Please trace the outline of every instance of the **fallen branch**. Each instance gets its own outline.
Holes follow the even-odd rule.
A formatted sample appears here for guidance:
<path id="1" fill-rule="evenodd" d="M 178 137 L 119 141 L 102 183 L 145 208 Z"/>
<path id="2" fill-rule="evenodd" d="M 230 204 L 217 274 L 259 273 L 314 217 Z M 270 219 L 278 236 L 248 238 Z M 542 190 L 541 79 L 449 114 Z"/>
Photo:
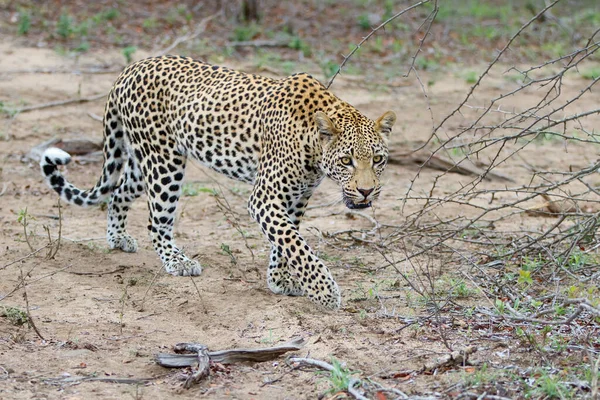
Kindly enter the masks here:
<path id="1" fill-rule="evenodd" d="M 102 65 L 104 66 L 94 66 L 87 68 L 72 70 L 73 69 L 60 68 L 56 69 L 50 68 L 24 69 L 20 70 L 11 70 L 2 72 L 5 74 L 70 74 L 74 75 L 93 74 L 102 74 L 117 73 L 121 71 L 122 67 L 115 68 Z"/>
<path id="2" fill-rule="evenodd" d="M 405 154 L 392 150 L 388 163 L 398 165 L 417 164 L 424 168 L 429 168 L 446 172 L 457 173 L 462 175 L 483 176 L 483 179 L 490 181 L 494 180 L 514 182 L 513 179 L 505 175 L 491 171 L 487 167 L 485 170 L 473 165 L 467 165 L 465 161 L 458 163 L 427 151 L 422 151 L 411 154 Z"/>
<path id="3" fill-rule="evenodd" d="M 304 344 L 304 340 L 301 338 L 289 342 L 283 345 L 259 349 L 248 349 L 244 348 L 215 351 L 209 351 L 208 354 L 210 361 L 226 364 L 230 364 L 249 361 L 260 362 L 271 360 L 287 352 L 292 351 L 300 350 Z M 160 353 L 155 356 L 155 360 L 159 365 L 169 368 L 178 368 L 192 366 L 197 363 L 197 358 L 196 354 L 178 354 Z M 175 352 L 197 352 L 207 347 L 203 345 L 195 343 L 180 343 L 174 346 Z"/>
<path id="4" fill-rule="evenodd" d="M 255 48 L 262 47 L 289 47 L 289 41 L 273 40 L 253 40 L 251 41 L 243 41 L 229 42 L 227 45 L 231 47 L 257 47 Z"/>
<path id="5" fill-rule="evenodd" d="M 122 378 L 114 377 L 80 376 L 74 376 L 76 377 L 54 378 L 48 378 L 44 380 L 46 382 L 50 384 L 66 384 L 64 383 L 73 384 L 77 384 L 83 382 L 102 382 L 122 384 L 129 384 L 136 385 L 148 383 L 154 380 L 159 379 L 165 376 L 161 376 L 146 378 Z"/>
<path id="6" fill-rule="evenodd" d="M 259 349 L 244 349 L 246 348 L 215 351 L 208 351 L 208 348 L 204 345 L 196 343 L 179 343 L 174 346 L 175 353 L 186 352 L 191 352 L 195 354 L 172 354 L 160 353 L 155 356 L 155 360 L 159 365 L 169 368 L 175 368 L 188 367 L 198 365 L 195 371 L 185 380 L 184 387 L 187 388 L 207 377 L 210 372 L 210 362 L 225 364 L 230 364 L 242 362 L 260 362 L 272 360 L 287 352 L 300 350 L 304 344 L 303 338 L 299 338 L 282 345 Z"/>
<path id="7" fill-rule="evenodd" d="M 30 111 L 43 109 L 72 104 L 84 103 L 89 102 L 95 101 L 106 97 L 107 93 L 103 93 L 88 97 L 81 97 L 73 99 L 64 100 L 45 103 L 36 105 L 28 106 L 15 110 L 15 114 L 23 113 Z"/>
<path id="8" fill-rule="evenodd" d="M 129 266 L 123 265 L 119 265 L 116 269 L 108 271 L 96 272 L 85 272 L 69 271 L 67 272 L 74 275 L 85 276 L 95 276 L 93 277 L 107 275 L 124 272 L 127 268 L 131 268 Z"/>
<path id="9" fill-rule="evenodd" d="M 477 349 L 474 345 L 463 349 L 454 351 L 439 358 L 430 363 L 425 365 L 420 372 L 434 372 L 441 368 L 450 368 L 458 366 L 463 366 L 468 365 L 468 359 L 469 355 L 477 351 Z"/>
<path id="10" fill-rule="evenodd" d="M 164 49 L 156 52 L 156 55 L 159 56 L 168 54 L 168 53 L 180 44 L 184 42 L 195 38 L 204 32 L 207 24 L 214 18 L 221 14 L 221 12 L 218 12 L 201 20 L 198 24 L 196 28 L 192 33 L 185 35 L 179 37 L 174 40 L 173 43 Z"/>
<path id="11" fill-rule="evenodd" d="M 26 307 L 27 322 L 29 326 L 33 329 L 36 334 L 41 340 L 45 341 L 45 339 L 40 332 L 35 324 L 31 315 L 27 292 L 25 281 L 25 276 L 24 276 L 22 268 L 20 268 L 20 275 L 21 285 L 23 289 L 23 297 L 25 301 Z"/>
<path id="12" fill-rule="evenodd" d="M 25 260 L 29 258 L 52 245 L 52 243 L 49 243 L 39 248 L 20 258 L 10 262 L 0 267 L 0 270 L 3 270 L 15 264 Z M 1 300 L 6 297 L 8 296 L 6 295 L 0 299 Z"/>

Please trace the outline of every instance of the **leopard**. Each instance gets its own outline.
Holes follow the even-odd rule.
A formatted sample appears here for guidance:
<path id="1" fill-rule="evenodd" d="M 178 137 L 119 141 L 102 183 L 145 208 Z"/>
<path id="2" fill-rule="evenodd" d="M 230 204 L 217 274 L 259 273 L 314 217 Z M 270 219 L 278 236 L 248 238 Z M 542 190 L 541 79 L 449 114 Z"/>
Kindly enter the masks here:
<path id="1" fill-rule="evenodd" d="M 197 276 L 204 268 L 197 259 L 188 257 L 174 241 L 174 226 L 178 201 L 182 194 L 186 163 L 190 159 L 230 178 L 253 185 L 247 203 L 249 215 L 258 225 L 271 246 L 267 274 L 267 287 L 276 294 L 306 297 L 326 309 L 340 309 L 341 291 L 330 271 L 300 233 L 299 228 L 310 198 L 325 177 L 332 179 L 341 190 L 341 200 L 348 209 L 364 209 L 372 206 L 382 190 L 381 176 L 389 159 L 388 141 L 397 115 L 388 110 L 375 120 L 367 118 L 353 106 L 337 97 L 318 80 L 307 73 L 297 73 L 284 78 L 274 78 L 214 65 L 183 56 L 167 55 L 140 60 L 124 68 L 108 94 L 103 116 L 102 173 L 91 189 L 80 189 L 66 178 L 63 170 L 71 159 L 69 153 L 56 147 L 47 148 L 41 156 L 40 168 L 46 182 L 65 203 L 86 207 L 100 204 L 108 199 L 107 214 L 107 241 L 110 248 L 130 252 L 137 252 L 138 242 L 127 231 L 127 216 L 133 202 L 146 193 L 149 212 L 148 230 L 152 244 L 166 272 L 176 276 Z"/>

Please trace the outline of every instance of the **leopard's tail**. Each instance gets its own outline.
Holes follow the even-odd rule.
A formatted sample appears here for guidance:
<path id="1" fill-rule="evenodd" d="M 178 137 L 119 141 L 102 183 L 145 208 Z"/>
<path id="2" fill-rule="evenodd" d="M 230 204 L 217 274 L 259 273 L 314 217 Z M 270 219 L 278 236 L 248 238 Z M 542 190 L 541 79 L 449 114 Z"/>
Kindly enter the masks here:
<path id="1" fill-rule="evenodd" d="M 93 188 L 86 190 L 79 189 L 67 180 L 57 167 L 68 164 L 71 160 L 71 156 L 66 152 L 57 148 L 47 148 L 41 158 L 40 165 L 42 173 L 48 185 L 59 194 L 61 199 L 69 203 L 81 206 L 89 206 L 99 204 L 118 186 L 123 166 L 127 160 L 127 153 L 121 121 L 116 114 L 111 114 L 109 101 L 105 115 L 105 134 L 103 151 L 104 155 L 102 174 Z"/>

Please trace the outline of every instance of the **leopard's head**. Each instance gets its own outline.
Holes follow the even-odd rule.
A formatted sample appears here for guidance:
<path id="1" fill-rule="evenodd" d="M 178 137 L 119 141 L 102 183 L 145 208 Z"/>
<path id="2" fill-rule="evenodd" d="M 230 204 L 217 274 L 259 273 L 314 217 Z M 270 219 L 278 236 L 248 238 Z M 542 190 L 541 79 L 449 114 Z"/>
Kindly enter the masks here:
<path id="1" fill-rule="evenodd" d="M 348 112 L 338 112 L 330 118 L 324 111 L 318 111 L 313 115 L 319 131 L 323 152 L 321 167 L 328 176 L 340 185 L 344 204 L 351 209 L 360 209 L 370 207 L 373 201 L 378 197 L 381 190 L 380 177 L 385 168 L 388 158 L 388 140 L 392 127 L 396 120 L 395 112 L 388 111 L 375 121 L 364 116 L 355 110 Z"/>

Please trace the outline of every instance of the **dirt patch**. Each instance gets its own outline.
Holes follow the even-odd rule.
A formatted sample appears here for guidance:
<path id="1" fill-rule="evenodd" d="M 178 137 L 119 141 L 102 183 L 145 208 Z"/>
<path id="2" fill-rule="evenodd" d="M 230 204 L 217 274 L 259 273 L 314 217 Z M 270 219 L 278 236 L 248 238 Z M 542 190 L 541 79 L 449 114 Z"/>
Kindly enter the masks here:
<path id="1" fill-rule="evenodd" d="M 244 206 L 251 187 L 225 179 L 198 166 L 188 166 L 186 196 L 182 198 L 176 229 L 176 240 L 206 267 L 199 278 L 175 277 L 160 273 L 160 264 L 146 233 L 147 209 L 144 201 L 135 202 L 130 214 L 130 232 L 139 240 L 139 250 L 134 255 L 108 250 L 105 241 L 105 211 L 100 208 L 85 209 L 62 205 L 62 246 L 54 259 L 45 259 L 45 249 L 32 257 L 18 216 L 26 209 L 31 216 L 27 230 L 32 249 L 47 244 L 46 226 L 55 238 L 59 228 L 57 198 L 43 183 L 37 163 L 26 156 L 32 147 L 55 136 L 65 139 L 88 138 L 101 140 L 102 124 L 89 115 L 101 115 L 105 101 L 101 100 L 29 112 L 2 120 L 0 223 L 0 307 L 26 308 L 21 281 L 26 280 L 26 294 L 31 316 L 44 340 L 25 325 L 18 327 L 8 317 L 0 318 L 0 398 L 138 398 L 195 397 L 255 399 L 314 398 L 330 389 L 328 378 L 311 370 L 290 369 L 283 361 L 215 367 L 209 379 L 187 391 L 181 388 L 181 371 L 163 369 L 154 363 L 153 354 L 167 351 L 177 342 L 201 342 L 211 349 L 268 346 L 299 336 L 308 341 L 300 356 L 343 360 L 351 370 L 405 392 L 453 396 L 452 385 L 471 371 L 460 366 L 445 374 L 413 376 L 405 371 L 420 371 L 430 360 L 450 352 L 440 339 L 440 331 L 455 349 L 479 345 L 471 360 L 497 365 L 529 363 L 528 351 L 505 342 L 501 327 L 473 327 L 464 313 L 451 314 L 442 320 L 417 323 L 420 317 L 428 314 L 428 306 L 398 274 L 387 267 L 380 253 L 358 241 L 341 243 L 322 234 L 357 228 L 371 230 L 373 218 L 400 228 L 408 215 L 418 210 L 424 201 L 412 200 L 402 209 L 403 195 L 418 171 L 417 166 L 388 166 L 385 189 L 375 208 L 362 214 L 350 213 L 340 204 L 325 206 L 339 198 L 338 188 L 326 181 L 314 196 L 301 232 L 329 265 L 342 290 L 343 308 L 335 313 L 321 310 L 304 298 L 276 296 L 267 289 L 265 277 L 269 246 L 248 216 Z M 15 107 L 107 93 L 118 73 L 27 73 L 22 68 L 73 71 L 123 56 L 118 53 L 92 53 L 76 60 L 60 57 L 50 50 L 19 48 L 4 44 L 0 49 L 0 101 Z M 333 91 L 372 118 L 391 108 L 399 116 L 391 146 L 410 150 L 426 140 L 432 124 L 418 81 L 380 91 L 367 90 L 340 76 Z M 528 147 L 522 154 L 529 164 L 544 169 L 555 167 L 582 167 L 596 159 L 598 153 L 594 147 L 550 142 Z M 436 119 L 444 115 L 463 99 L 470 85 L 452 73 L 421 77 L 430 83 L 430 102 Z M 82 187 L 89 187 L 99 174 L 100 163 L 76 160 L 66 168 L 70 180 Z M 518 215 L 502 228 L 511 230 L 540 229 L 554 223 L 555 219 Z M 496 169 L 520 183 L 529 178 L 531 173 L 515 157 Z M 473 178 L 447 173 L 432 195 L 448 194 L 466 184 Z M 430 268 L 436 280 L 467 266 L 432 256 Z M 478 93 L 479 99 L 494 98 L 515 83 L 498 75 L 486 89 Z M 80 382 L 74 378 L 89 377 L 152 378 L 133 385 L 91 381 Z M 415 192 L 428 192 L 438 173 L 425 169 L 416 181 Z M 440 218 L 466 212 L 459 204 L 447 204 L 439 211 Z M 228 215 L 206 188 L 213 189 L 226 198 L 231 207 Z M 577 93 L 585 83 L 572 76 L 562 91 Z M 525 96 L 508 100 L 511 107 L 524 109 L 532 99 Z M 472 294 L 460 303 L 464 307 L 486 301 L 482 295 Z M 493 199 L 495 203 L 512 200 L 515 193 Z M 600 103 L 600 95 L 590 92 L 588 100 Z M 482 184 L 493 188 L 494 181 Z"/>

